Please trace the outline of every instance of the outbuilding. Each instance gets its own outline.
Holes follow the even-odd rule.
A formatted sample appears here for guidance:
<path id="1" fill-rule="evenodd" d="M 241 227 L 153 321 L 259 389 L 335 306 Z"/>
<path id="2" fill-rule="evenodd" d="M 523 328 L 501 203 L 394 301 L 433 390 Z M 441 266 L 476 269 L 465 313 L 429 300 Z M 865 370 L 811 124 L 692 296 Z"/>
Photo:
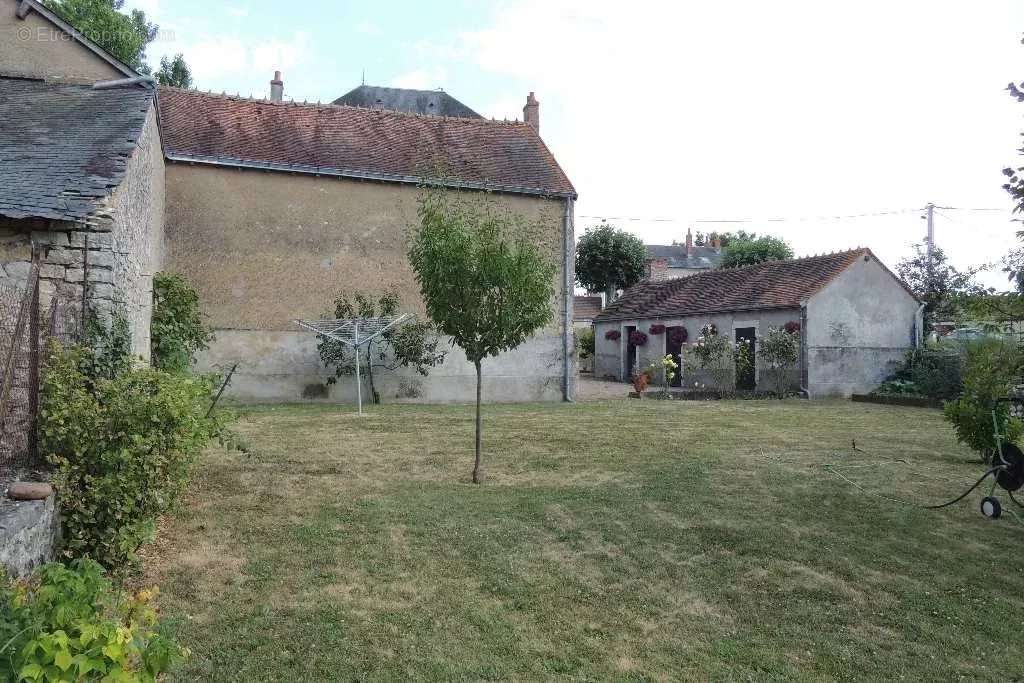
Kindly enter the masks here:
<path id="1" fill-rule="evenodd" d="M 733 372 L 729 381 L 742 390 L 773 390 L 758 349 L 758 340 L 774 328 L 787 328 L 799 335 L 799 359 L 787 383 L 810 397 L 847 396 L 874 388 L 902 362 L 907 352 L 921 343 L 923 307 L 910 289 L 865 247 L 838 253 L 730 269 L 715 270 L 679 279 L 641 281 L 595 317 L 595 376 L 628 382 L 640 370 L 673 354 L 685 370 L 674 380 L 677 387 L 693 381 L 687 357 L 703 331 L 728 336 L 729 342 L 752 344 L 754 361 L 745 371 Z"/>

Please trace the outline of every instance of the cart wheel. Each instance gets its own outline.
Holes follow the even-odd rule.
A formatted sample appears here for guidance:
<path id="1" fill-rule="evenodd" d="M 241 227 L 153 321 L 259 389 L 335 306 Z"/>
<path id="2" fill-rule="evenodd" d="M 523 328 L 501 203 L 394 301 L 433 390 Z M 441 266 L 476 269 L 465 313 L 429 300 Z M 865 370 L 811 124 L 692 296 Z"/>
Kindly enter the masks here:
<path id="1" fill-rule="evenodd" d="M 989 496 L 982 499 L 980 507 L 982 514 L 986 517 L 992 519 L 998 519 L 1001 515 L 1001 505 L 997 498 Z"/>

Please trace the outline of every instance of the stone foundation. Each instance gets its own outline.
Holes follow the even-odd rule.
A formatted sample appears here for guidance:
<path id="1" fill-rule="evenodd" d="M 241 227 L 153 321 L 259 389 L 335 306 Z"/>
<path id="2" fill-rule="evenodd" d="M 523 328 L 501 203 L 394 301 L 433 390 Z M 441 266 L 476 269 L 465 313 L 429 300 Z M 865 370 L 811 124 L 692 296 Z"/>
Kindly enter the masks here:
<path id="1" fill-rule="evenodd" d="M 59 545 L 60 527 L 55 494 L 45 500 L 27 501 L 15 501 L 4 498 L 0 501 L 0 563 L 9 576 L 20 577 L 27 576 L 35 567 L 54 559 Z"/>

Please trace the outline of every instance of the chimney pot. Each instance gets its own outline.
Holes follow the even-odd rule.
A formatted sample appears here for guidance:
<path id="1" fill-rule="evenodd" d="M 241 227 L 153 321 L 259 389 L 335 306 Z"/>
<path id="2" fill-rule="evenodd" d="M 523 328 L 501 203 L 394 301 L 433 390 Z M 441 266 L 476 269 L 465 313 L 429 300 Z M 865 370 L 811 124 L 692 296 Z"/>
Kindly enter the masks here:
<path id="1" fill-rule="evenodd" d="M 539 135 L 539 103 L 532 90 L 527 97 L 526 105 L 523 107 L 524 121 L 532 127 Z"/>
<path id="2" fill-rule="evenodd" d="M 274 77 L 270 84 L 270 100 L 274 102 L 282 102 L 283 98 L 283 82 L 281 78 L 281 73 L 279 70 L 274 72 Z"/>
<path id="3" fill-rule="evenodd" d="M 687 257 L 691 257 L 693 253 L 693 240 L 692 229 L 688 228 L 686 236 L 686 240 L 685 244 Z"/>
<path id="4" fill-rule="evenodd" d="M 717 235 L 713 240 L 713 247 L 716 252 L 721 252 L 721 240 Z"/>

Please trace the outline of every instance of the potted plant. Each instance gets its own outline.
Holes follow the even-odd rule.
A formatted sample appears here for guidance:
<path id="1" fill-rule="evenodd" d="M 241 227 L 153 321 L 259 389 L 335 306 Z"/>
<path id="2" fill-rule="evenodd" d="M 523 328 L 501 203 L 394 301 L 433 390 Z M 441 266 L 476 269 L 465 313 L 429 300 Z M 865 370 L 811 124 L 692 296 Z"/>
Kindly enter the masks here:
<path id="1" fill-rule="evenodd" d="M 621 331 L 613 329 L 609 330 L 605 333 L 605 339 L 613 341 L 619 340 L 621 337 Z"/>

